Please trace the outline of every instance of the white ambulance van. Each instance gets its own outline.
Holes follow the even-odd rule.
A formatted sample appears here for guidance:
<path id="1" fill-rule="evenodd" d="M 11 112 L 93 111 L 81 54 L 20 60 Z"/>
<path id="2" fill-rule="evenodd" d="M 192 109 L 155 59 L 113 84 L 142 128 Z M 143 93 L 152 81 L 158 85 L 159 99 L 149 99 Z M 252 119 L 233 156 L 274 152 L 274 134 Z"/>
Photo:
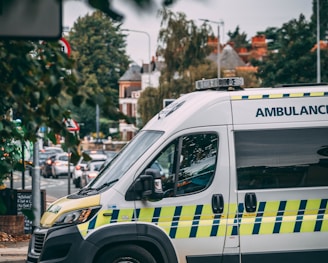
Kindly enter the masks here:
<path id="1" fill-rule="evenodd" d="M 52 204 L 42 217 L 40 228 L 35 230 L 30 242 L 27 262 L 67 262 L 121 263 L 125 262 L 154 263 L 213 263 L 256 263 L 327 262 L 328 258 L 328 85 L 309 85 L 241 90 L 242 78 L 201 80 L 196 83 L 196 91 L 182 96 L 158 113 L 112 161 L 93 182 L 78 192 L 58 200 Z"/>

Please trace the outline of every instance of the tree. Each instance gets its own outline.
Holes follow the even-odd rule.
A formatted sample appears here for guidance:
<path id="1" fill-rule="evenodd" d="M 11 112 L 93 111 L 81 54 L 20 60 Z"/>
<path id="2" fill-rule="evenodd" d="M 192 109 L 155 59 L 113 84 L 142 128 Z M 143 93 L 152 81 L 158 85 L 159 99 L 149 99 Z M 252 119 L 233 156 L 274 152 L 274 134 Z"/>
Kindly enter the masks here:
<path id="1" fill-rule="evenodd" d="M 179 97 L 180 95 L 194 90 L 194 86 L 195 80 L 205 77 L 216 77 L 217 67 L 205 58 L 210 54 L 212 47 L 207 45 L 208 37 L 213 34 L 211 27 L 204 23 L 200 28 L 195 25 L 194 21 L 187 19 L 185 14 L 181 13 L 176 13 L 164 8 L 158 12 L 162 16 L 161 27 L 159 34 L 157 53 L 165 62 L 165 68 L 161 71 L 160 84 L 159 90 L 148 90 L 143 92 L 138 102 L 138 108 L 143 124 L 144 124 L 162 108 L 163 99 L 174 99 Z"/>
<path id="2" fill-rule="evenodd" d="M 106 117 L 115 120 L 121 117 L 117 110 L 118 106 L 118 81 L 128 67 L 129 60 L 125 52 L 126 44 L 125 37 L 120 31 L 121 24 L 113 20 L 98 10 L 90 15 L 80 18 L 75 22 L 73 27 L 69 34 L 69 39 L 72 49 L 72 54 L 76 62 L 76 67 L 79 77 L 78 84 L 79 88 L 78 93 L 85 97 L 86 103 L 91 106 L 95 107 L 96 103 L 100 105 L 101 111 Z M 77 116 L 78 121 L 84 122 L 85 121 Z M 83 104 L 82 107 L 88 107 Z"/>
<path id="3" fill-rule="evenodd" d="M 179 97 L 183 94 L 191 92 L 195 90 L 195 81 L 204 78 L 215 78 L 217 75 L 217 70 L 215 66 L 213 66 L 212 62 L 208 61 L 206 63 L 195 66 L 191 66 L 186 70 L 184 75 L 180 78 L 174 79 L 170 82 L 166 82 L 161 79 L 159 88 L 148 88 L 142 92 L 140 97 L 138 100 L 138 112 L 140 113 L 142 121 L 142 125 L 144 125 L 154 116 L 162 109 L 163 101 L 165 99 L 175 99 Z"/>
<path id="4" fill-rule="evenodd" d="M 159 96 L 158 94 L 159 90 L 155 88 L 149 87 L 148 86 L 141 94 L 141 95 L 138 100 L 138 113 L 140 114 L 141 118 L 142 125 L 145 125 L 154 115 L 160 111 L 162 103 L 159 100 Z"/>
<path id="5" fill-rule="evenodd" d="M 319 9 L 320 32 L 320 39 L 327 39 L 328 35 L 328 18 L 326 14 L 327 14 L 328 10 L 328 2 L 326 1 L 321 0 L 319 3 L 320 4 Z M 315 32 L 316 35 L 317 25 L 317 5 L 318 1 L 317 0 L 313 0 L 312 5 L 312 9 L 311 24 L 312 32 Z"/>
<path id="6" fill-rule="evenodd" d="M 239 48 L 243 47 L 248 48 L 250 47 L 250 43 L 247 40 L 247 35 L 245 32 L 241 33 L 240 34 L 240 30 L 239 26 L 237 26 L 234 32 L 228 31 L 227 35 L 230 37 L 229 41 L 227 42 L 233 42 L 234 44 L 234 48 Z"/>
<path id="7" fill-rule="evenodd" d="M 73 61 L 69 60 L 65 54 L 61 52 L 58 42 L 14 41 L 0 41 L 0 73 L 1 77 L 0 90 L 1 94 L 0 99 L 0 144 L 2 165 L 0 165 L 0 184 L 5 176 L 13 169 L 18 162 L 17 157 L 17 150 L 7 146 L 15 141 L 37 141 L 39 128 L 43 126 L 51 128 L 51 132 L 45 135 L 53 141 L 55 141 L 55 134 L 60 134 L 70 138 L 68 144 L 72 145 L 77 143 L 75 138 L 66 131 L 63 119 L 69 117 L 69 111 L 60 105 L 60 100 L 64 98 L 72 104 L 79 105 L 79 97 L 72 98 L 77 92 L 74 74 L 69 74 L 64 70 L 72 67 Z M 19 132 L 12 118 L 16 119 L 20 119 L 24 132 Z"/>
<path id="8" fill-rule="evenodd" d="M 279 40 L 279 35 L 280 29 L 275 27 L 269 27 L 264 31 L 260 31 L 256 33 L 259 35 L 265 35 L 268 45 L 268 51 L 274 51 L 280 49 L 281 47 Z"/>
<path id="9" fill-rule="evenodd" d="M 212 48 L 207 45 L 208 37 L 212 32 L 210 27 L 205 23 L 199 29 L 195 24 L 193 20 L 187 20 L 186 15 L 182 13 L 178 13 L 176 14 L 169 10 L 164 8 L 159 13 L 162 17 L 161 24 L 161 28 L 159 33 L 158 42 L 157 54 L 163 58 L 166 64 L 165 71 L 165 77 L 166 81 L 171 81 L 173 77 L 176 73 L 181 74 L 191 65 L 196 66 L 205 62 L 206 57 L 210 54 Z"/>
<path id="10" fill-rule="evenodd" d="M 286 83 L 297 83 L 316 82 L 316 56 L 315 52 L 311 51 L 315 45 L 316 41 L 309 22 L 306 21 L 304 15 L 300 15 L 298 20 L 294 19 L 289 22 L 284 24 L 277 32 L 277 42 L 279 43 L 275 45 L 281 47 L 275 52 L 271 52 L 266 60 L 262 62 L 251 62 L 254 64 L 258 64 L 259 68 L 258 76 L 263 80 L 263 86 L 269 86 Z"/>

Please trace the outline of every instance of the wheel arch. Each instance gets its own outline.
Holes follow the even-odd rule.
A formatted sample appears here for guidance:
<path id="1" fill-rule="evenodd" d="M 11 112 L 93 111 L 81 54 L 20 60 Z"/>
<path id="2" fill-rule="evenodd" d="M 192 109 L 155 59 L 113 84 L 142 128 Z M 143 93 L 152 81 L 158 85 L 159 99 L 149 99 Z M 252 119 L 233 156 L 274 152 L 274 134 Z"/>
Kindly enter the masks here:
<path id="1" fill-rule="evenodd" d="M 160 229 L 152 224 L 136 223 L 123 224 L 118 224 L 101 227 L 89 236 L 87 238 L 88 243 L 92 243 L 93 247 L 97 248 L 94 254 L 94 261 L 104 251 L 113 247 L 125 244 L 134 244 L 142 247 L 149 251 L 159 263 L 178 263 L 176 252 L 169 237 Z"/>

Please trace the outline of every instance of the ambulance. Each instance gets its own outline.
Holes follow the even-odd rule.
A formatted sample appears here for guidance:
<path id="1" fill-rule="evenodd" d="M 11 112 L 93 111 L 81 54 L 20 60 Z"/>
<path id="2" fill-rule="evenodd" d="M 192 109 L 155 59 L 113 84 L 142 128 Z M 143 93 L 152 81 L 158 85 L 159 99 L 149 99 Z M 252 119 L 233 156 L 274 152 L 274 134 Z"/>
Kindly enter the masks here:
<path id="1" fill-rule="evenodd" d="M 243 78 L 222 78 L 196 81 L 196 91 L 181 96 L 158 113 L 145 126 L 90 184 L 75 193 L 55 201 L 42 216 L 40 227 L 35 230 L 30 241 L 27 262 L 130 263 L 256 263 L 327 262 L 328 258 L 328 86 L 321 84 L 288 85 L 269 88 L 243 89 Z"/>

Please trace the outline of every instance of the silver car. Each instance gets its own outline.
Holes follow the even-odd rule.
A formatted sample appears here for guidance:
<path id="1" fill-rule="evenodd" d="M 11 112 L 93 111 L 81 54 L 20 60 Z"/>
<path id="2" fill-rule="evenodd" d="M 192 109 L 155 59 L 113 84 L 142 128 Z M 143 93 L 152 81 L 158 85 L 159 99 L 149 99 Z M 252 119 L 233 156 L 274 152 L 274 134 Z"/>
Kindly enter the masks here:
<path id="1" fill-rule="evenodd" d="M 74 169 L 74 165 L 71 163 L 69 163 L 69 161 L 70 155 L 66 152 L 62 153 L 57 153 L 52 164 L 52 176 L 55 178 L 57 178 L 62 175 L 72 175 Z"/>

